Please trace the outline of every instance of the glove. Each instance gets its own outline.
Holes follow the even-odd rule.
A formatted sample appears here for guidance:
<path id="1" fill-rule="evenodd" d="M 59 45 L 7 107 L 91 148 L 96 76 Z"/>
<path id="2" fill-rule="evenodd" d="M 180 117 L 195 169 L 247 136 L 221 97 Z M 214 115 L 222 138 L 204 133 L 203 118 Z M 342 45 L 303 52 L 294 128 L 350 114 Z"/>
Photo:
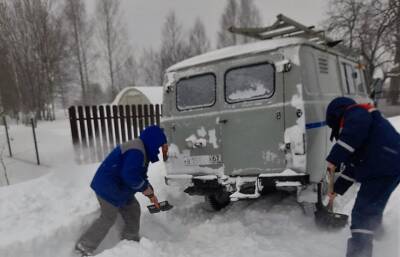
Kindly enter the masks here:
<path id="1" fill-rule="evenodd" d="M 143 194 L 144 195 L 149 198 L 154 196 L 154 191 L 151 185 L 149 183 L 149 186 L 142 192 Z"/>
<path id="2" fill-rule="evenodd" d="M 329 162 L 327 162 L 327 170 L 330 172 L 335 172 L 336 170 L 336 166 L 333 164 Z"/>
<path id="3" fill-rule="evenodd" d="M 147 189 L 143 191 L 143 194 L 147 197 L 149 198 L 150 202 L 154 204 L 156 208 L 160 209 L 160 205 L 157 198 L 154 193 L 154 191 L 151 185 L 149 185 Z"/>
<path id="4" fill-rule="evenodd" d="M 334 201 L 335 197 L 336 199 L 337 193 L 333 192 L 330 192 L 326 195 L 328 195 L 329 201 Z"/>

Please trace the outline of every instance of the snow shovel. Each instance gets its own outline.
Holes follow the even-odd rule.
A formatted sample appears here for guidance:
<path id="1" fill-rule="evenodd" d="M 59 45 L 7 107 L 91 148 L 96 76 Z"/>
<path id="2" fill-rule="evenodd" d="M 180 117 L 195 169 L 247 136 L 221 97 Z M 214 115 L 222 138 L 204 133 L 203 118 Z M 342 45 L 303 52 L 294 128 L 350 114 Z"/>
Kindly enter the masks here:
<path id="1" fill-rule="evenodd" d="M 160 208 L 157 208 L 154 204 L 152 205 L 147 206 L 148 209 L 151 214 L 158 213 L 162 211 L 167 211 L 173 208 L 173 207 L 168 201 L 164 201 L 159 203 L 160 204 Z"/>
<path id="2" fill-rule="evenodd" d="M 321 226 L 321 227 L 334 229 L 337 228 L 341 228 L 347 225 L 348 221 L 348 215 L 333 212 L 333 199 L 331 200 L 330 198 L 328 205 L 324 206 L 322 203 L 321 197 L 319 197 L 317 207 L 317 211 L 315 212 L 315 216 L 317 225 Z M 334 192 L 334 172 L 329 172 L 328 170 L 329 178 L 328 190 L 329 194 Z"/>

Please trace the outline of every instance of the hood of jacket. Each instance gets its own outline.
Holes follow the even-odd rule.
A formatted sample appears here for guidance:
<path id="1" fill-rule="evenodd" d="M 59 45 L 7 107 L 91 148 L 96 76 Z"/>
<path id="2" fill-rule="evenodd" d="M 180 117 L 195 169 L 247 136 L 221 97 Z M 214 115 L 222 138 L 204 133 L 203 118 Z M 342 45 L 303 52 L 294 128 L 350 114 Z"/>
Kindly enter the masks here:
<path id="1" fill-rule="evenodd" d="M 140 139 L 142 140 L 145 147 L 147 156 L 150 162 L 154 163 L 155 162 L 159 161 L 158 157 L 159 151 L 159 149 L 162 145 L 167 143 L 167 140 L 165 135 L 163 131 L 160 127 L 156 126 L 150 126 L 145 129 L 140 135 Z"/>
<path id="2" fill-rule="evenodd" d="M 340 122 L 345 113 L 345 112 L 348 108 L 349 107 L 356 104 L 356 103 L 353 99 L 346 97 L 338 97 L 331 101 L 331 102 L 328 106 L 326 113 L 326 122 L 328 126 L 332 129 L 330 140 L 337 139 L 339 135 L 340 127 Z"/>

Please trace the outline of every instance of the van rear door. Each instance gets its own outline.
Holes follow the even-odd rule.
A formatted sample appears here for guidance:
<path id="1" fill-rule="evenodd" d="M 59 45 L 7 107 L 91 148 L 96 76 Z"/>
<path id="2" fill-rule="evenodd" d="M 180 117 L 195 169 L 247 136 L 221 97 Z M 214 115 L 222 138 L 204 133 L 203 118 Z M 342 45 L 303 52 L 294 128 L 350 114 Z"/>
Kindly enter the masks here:
<path id="1" fill-rule="evenodd" d="M 230 175 L 256 175 L 262 173 L 268 173 L 279 172 L 283 170 L 285 166 L 285 156 L 282 150 L 284 138 L 283 77 L 283 73 L 277 73 L 275 67 L 272 62 L 262 61 L 255 63 L 253 58 L 253 63 L 240 61 L 226 70 L 224 77 L 225 88 L 224 92 L 225 96 L 225 102 L 220 119 L 223 149 L 223 158 L 225 166 L 225 174 Z"/>
<path id="2" fill-rule="evenodd" d="M 165 111 L 169 117 L 164 118 L 163 124 L 166 128 L 170 147 L 170 157 L 167 163 L 167 171 L 169 175 L 174 174 L 201 175 L 211 174 L 215 175 L 223 172 L 222 153 L 219 125 L 216 121 L 216 117 L 219 109 L 217 97 L 217 85 L 218 79 L 213 66 L 209 66 L 208 70 L 198 72 L 190 70 L 184 72 L 180 72 L 177 76 L 174 90 L 167 94 L 164 101 L 168 105 Z"/>

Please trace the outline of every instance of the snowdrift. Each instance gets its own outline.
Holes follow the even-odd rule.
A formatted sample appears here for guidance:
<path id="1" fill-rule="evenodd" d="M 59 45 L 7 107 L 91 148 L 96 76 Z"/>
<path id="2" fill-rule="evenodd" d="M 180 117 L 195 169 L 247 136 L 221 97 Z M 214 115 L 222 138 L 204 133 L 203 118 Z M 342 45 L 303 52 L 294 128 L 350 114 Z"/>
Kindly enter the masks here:
<path id="1" fill-rule="evenodd" d="M 202 199 L 183 195 L 180 190 L 164 186 L 163 178 L 165 174 L 163 163 L 151 166 L 149 174 L 160 200 L 168 199 L 175 207 L 171 212 L 150 215 L 146 209 L 147 199 L 139 195 L 137 197 L 142 207 L 142 217 L 141 228 L 142 240 L 138 243 L 117 240 L 121 224 L 116 225 L 100 247 L 97 254 L 102 257 L 134 256 L 147 257 L 225 256 L 234 257 L 248 256 L 257 257 L 335 257 L 344 255 L 347 238 L 349 234 L 348 228 L 332 232 L 322 231 L 316 227 L 312 218 L 304 216 L 293 196 L 283 193 L 273 194 L 254 201 L 243 201 L 230 205 L 220 213 L 212 213 L 205 210 L 202 205 Z M 98 215 L 98 208 L 94 193 L 90 190 L 89 184 L 98 164 L 78 166 L 73 162 L 72 147 L 67 147 L 70 143 L 68 124 L 64 121 L 39 125 L 39 130 L 49 138 L 42 140 L 42 148 L 48 155 L 45 162 L 50 173 L 33 180 L 27 181 L 7 187 L 0 188 L 0 257 L 71 257 L 76 255 L 73 251 L 73 246 L 80 235 Z M 399 241 L 400 188 L 393 195 L 385 212 L 385 226 L 387 231 L 384 240 L 375 243 L 375 256 L 400 256 Z M 344 212 L 350 212 L 353 202 L 348 200 L 353 198 L 357 187 L 338 201 L 338 209 Z M 391 120 L 400 130 L 400 116 Z"/>

